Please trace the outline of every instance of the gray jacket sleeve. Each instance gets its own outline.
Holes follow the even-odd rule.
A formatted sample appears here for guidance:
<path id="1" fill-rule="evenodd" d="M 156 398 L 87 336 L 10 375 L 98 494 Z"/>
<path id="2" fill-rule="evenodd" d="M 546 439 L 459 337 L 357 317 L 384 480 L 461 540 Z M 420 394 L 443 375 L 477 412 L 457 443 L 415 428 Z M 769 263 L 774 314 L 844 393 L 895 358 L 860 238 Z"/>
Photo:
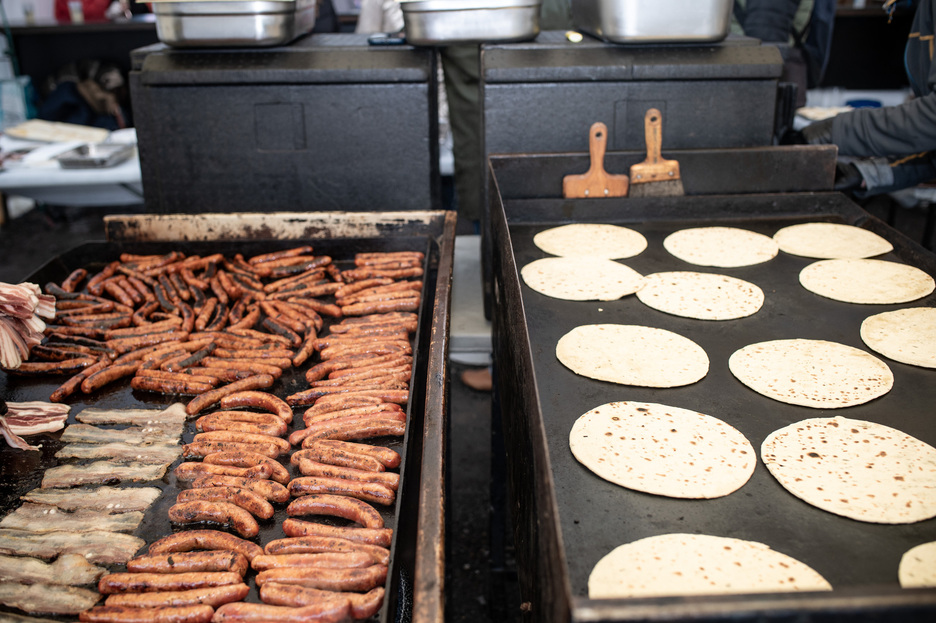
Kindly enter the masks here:
<path id="1" fill-rule="evenodd" d="M 900 105 L 874 109 L 859 109 L 836 116 L 832 126 L 832 142 L 839 146 L 839 154 L 859 157 L 905 155 L 936 150 L 936 93 L 932 92 L 925 96 L 916 98 Z"/>
<path id="2" fill-rule="evenodd" d="M 801 0 L 747 0 L 743 13 L 742 27 L 745 35 L 757 38 L 765 42 L 788 42 L 792 28 L 793 20 Z"/>
<path id="3" fill-rule="evenodd" d="M 837 116 L 832 123 L 832 142 L 838 145 L 840 154 L 859 157 L 902 156 L 936 150 L 936 65 L 933 61 L 930 45 L 936 17 L 936 0 L 922 0 L 915 16 L 905 59 L 912 85 L 917 97 L 901 105 L 875 109 L 860 109 Z"/>

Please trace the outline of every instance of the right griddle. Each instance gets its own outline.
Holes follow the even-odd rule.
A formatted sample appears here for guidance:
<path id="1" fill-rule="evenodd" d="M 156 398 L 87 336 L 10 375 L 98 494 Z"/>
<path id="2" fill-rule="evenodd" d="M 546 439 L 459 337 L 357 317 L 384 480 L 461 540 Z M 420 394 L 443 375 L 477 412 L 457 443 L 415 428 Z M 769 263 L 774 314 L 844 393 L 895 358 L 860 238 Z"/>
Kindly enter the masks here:
<path id="1" fill-rule="evenodd" d="M 672 257 L 661 245 L 665 236 L 679 229 L 714 225 L 739 227 L 768 235 L 789 224 L 817 221 L 847 223 L 870 229 L 892 241 L 896 250 L 880 258 L 910 264 L 936 276 L 936 257 L 874 218 L 837 192 L 605 200 L 511 199 L 495 201 L 494 233 L 495 299 L 494 342 L 496 374 L 507 452 L 507 472 L 522 590 L 535 621 L 702 620 L 866 620 L 935 620 L 936 589 L 901 591 L 896 580 L 901 555 L 915 545 L 936 539 L 936 519 L 905 525 L 877 525 L 839 517 L 804 503 L 781 487 L 760 460 L 750 481 L 731 495 L 711 500 L 679 500 L 627 490 L 602 479 L 574 460 L 567 441 L 573 422 L 588 409 L 618 400 L 653 402 L 696 410 L 726 421 L 744 434 L 758 452 L 767 434 L 803 418 L 840 416 L 883 423 L 936 446 L 936 371 L 898 363 L 870 351 L 859 338 L 859 326 L 866 316 L 910 306 L 936 306 L 936 295 L 903 305 L 856 305 L 825 299 L 805 290 L 798 282 L 799 270 L 816 260 L 784 254 L 760 265 L 728 269 L 694 266 Z M 649 246 L 641 255 L 620 261 L 643 274 L 672 270 L 721 273 L 750 281 L 764 289 L 765 306 L 752 317 L 729 321 L 703 321 L 677 317 L 646 307 L 634 295 L 612 302 L 570 302 L 546 297 L 528 288 L 518 276 L 523 265 L 548 255 L 532 244 L 534 233 L 567 223 L 607 223 L 631 227 L 646 236 Z M 587 577 L 598 560 L 619 545 L 650 536 L 677 532 L 707 534 L 759 541 L 816 569 L 836 589 L 828 594 L 614 600 L 590 600 L 587 596 Z M 747 344 L 781 338 L 825 339 L 863 349 L 886 361 L 896 377 L 892 392 L 870 403 L 844 409 L 819 410 L 778 403 L 745 387 L 728 371 L 728 356 Z M 555 359 L 557 340 L 576 326 L 601 323 L 635 324 L 668 329 L 702 345 L 711 360 L 709 374 L 697 383 L 680 388 L 657 389 L 626 386 L 579 377 Z"/>

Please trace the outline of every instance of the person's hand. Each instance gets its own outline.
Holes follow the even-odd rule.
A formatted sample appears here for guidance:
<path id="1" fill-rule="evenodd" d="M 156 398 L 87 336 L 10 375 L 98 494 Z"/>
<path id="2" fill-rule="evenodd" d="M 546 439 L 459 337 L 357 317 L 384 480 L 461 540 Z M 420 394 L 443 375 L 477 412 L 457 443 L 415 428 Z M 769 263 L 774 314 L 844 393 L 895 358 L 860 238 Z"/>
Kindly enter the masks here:
<path id="1" fill-rule="evenodd" d="M 848 163 L 837 163 L 836 167 L 835 178 L 833 189 L 836 191 L 845 191 L 856 190 L 864 186 L 864 180 L 859 170 L 854 164 Z"/>
<path id="2" fill-rule="evenodd" d="M 801 132 L 803 138 L 806 144 L 815 145 L 823 145 L 832 143 L 832 131 L 833 117 L 815 122 L 803 128 Z"/>

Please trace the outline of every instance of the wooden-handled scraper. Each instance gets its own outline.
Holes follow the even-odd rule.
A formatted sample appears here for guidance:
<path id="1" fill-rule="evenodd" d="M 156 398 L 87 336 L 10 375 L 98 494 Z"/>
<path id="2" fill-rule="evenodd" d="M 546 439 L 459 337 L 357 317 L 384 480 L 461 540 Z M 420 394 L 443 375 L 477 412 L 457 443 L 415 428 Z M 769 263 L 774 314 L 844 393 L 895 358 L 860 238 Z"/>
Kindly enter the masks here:
<path id="1" fill-rule="evenodd" d="M 628 176 L 623 174 L 610 175 L 604 168 L 604 158 L 607 146 L 607 129 L 604 123 L 596 122 L 590 127 L 589 138 L 590 167 L 586 173 L 569 175 L 563 177 L 563 198 L 587 198 L 622 197 L 627 195 L 629 183 Z"/>

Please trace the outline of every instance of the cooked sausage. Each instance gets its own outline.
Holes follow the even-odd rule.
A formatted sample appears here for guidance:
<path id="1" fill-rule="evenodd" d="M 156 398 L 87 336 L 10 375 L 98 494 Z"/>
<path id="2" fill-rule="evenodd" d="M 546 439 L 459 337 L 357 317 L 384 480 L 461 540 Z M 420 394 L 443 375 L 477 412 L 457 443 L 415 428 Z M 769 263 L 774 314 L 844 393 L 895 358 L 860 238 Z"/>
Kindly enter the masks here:
<path id="1" fill-rule="evenodd" d="M 62 282 L 61 286 L 62 290 L 70 293 L 75 291 L 78 285 L 88 274 L 86 269 L 82 268 L 77 268 L 68 275 Z"/>
<path id="2" fill-rule="evenodd" d="M 292 408 L 284 401 L 273 394 L 256 391 L 241 391 L 224 396 L 219 402 L 219 406 L 224 409 L 231 409 L 239 407 L 252 407 L 265 410 L 275 414 L 288 424 L 292 424 L 293 416 Z"/>
<path id="3" fill-rule="evenodd" d="M 113 594 L 107 597 L 104 605 L 111 606 L 123 606 L 133 608 L 150 608 L 150 609 L 202 604 L 216 608 L 224 604 L 243 600 L 249 592 L 249 586 L 243 583 L 178 591 L 164 591 L 152 593 L 137 593 Z"/>
<path id="4" fill-rule="evenodd" d="M 155 608 L 116 605 L 96 606 L 79 613 L 79 621 L 90 623 L 211 623 L 214 611 L 211 605 L 204 604 Z"/>
<path id="5" fill-rule="evenodd" d="M 254 358 L 252 359 L 230 359 L 211 356 L 202 360 L 201 365 L 209 367 L 227 368 L 245 371 L 249 371 L 256 375 L 263 374 L 270 375 L 275 379 L 281 377 L 283 368 L 291 366 L 291 360 L 287 359 L 283 361 L 275 359 Z M 276 365 L 278 363 L 286 363 L 283 367 Z"/>
<path id="6" fill-rule="evenodd" d="M 234 451 L 236 452 L 245 451 L 264 455 L 270 458 L 277 458 L 281 453 L 280 448 L 274 444 L 270 443 L 257 444 L 251 443 L 243 443 L 231 441 L 197 441 L 190 444 L 184 444 L 182 451 L 182 457 L 188 459 L 204 459 L 206 456 L 220 452 L 227 452 Z M 215 432 L 228 432 L 226 431 L 212 431 Z"/>
<path id="7" fill-rule="evenodd" d="M 183 590 L 243 583 L 243 578 L 236 572 L 190 572 L 188 573 L 113 573 L 102 576 L 98 583 L 98 591 L 102 594 L 154 592 L 166 590 Z"/>
<path id="8" fill-rule="evenodd" d="M 50 402 L 61 402 L 76 391 L 80 386 L 84 379 L 96 372 L 110 365 L 109 361 L 105 359 L 97 362 L 86 367 L 70 378 L 50 394 Z"/>
<path id="9" fill-rule="evenodd" d="M 290 444 L 298 445 L 311 438 L 322 439 L 322 438 L 347 440 L 356 439 L 363 439 L 387 435 L 402 435 L 405 431 L 405 414 L 401 412 L 381 412 L 377 414 L 369 414 L 351 415 L 309 423 L 306 428 L 294 431 L 289 437 Z M 391 427 L 391 422 L 396 422 L 398 426 Z"/>
<path id="10" fill-rule="evenodd" d="M 405 423 L 395 420 L 366 417 L 361 419 L 348 421 L 344 419 L 336 421 L 329 421 L 316 425 L 314 432 L 310 432 L 302 441 L 303 447 L 307 447 L 317 440 L 325 439 L 344 440 L 357 440 L 388 436 L 403 436 L 405 432 Z"/>
<path id="11" fill-rule="evenodd" d="M 148 376 L 135 376 L 131 381 L 131 387 L 135 390 L 177 395 L 200 395 L 212 389 L 217 383 L 212 384 L 198 381 L 193 379 L 189 380 L 179 379 L 173 380 Z"/>
<path id="12" fill-rule="evenodd" d="M 357 281 L 342 286 L 335 294 L 336 299 L 347 297 L 357 292 L 373 287 L 387 285 L 394 283 L 394 280 L 389 278 L 372 278 Z"/>
<path id="13" fill-rule="evenodd" d="M 374 472 L 383 472 L 387 468 L 377 459 L 365 454 L 350 452 L 343 449 L 335 448 L 314 444 L 312 447 L 296 451 L 291 455 L 290 460 L 292 464 L 299 465 L 303 459 L 307 459 L 335 466 L 351 468 L 358 470 Z"/>
<path id="14" fill-rule="evenodd" d="M 248 511 L 231 503 L 200 500 L 178 503 L 169 508 L 168 515 L 171 522 L 182 524 L 205 522 L 212 522 L 226 525 L 233 529 L 241 536 L 245 538 L 253 538 L 259 534 L 259 526 L 256 520 Z"/>
<path id="15" fill-rule="evenodd" d="M 241 468 L 208 464 L 191 461 L 187 461 L 178 465 L 174 472 L 177 479 L 184 482 L 207 476 L 238 476 L 244 478 L 268 479 L 272 472 L 270 465 L 262 465 L 250 468 Z"/>
<path id="16" fill-rule="evenodd" d="M 315 404 L 304 412 L 305 417 L 315 414 L 338 411 L 351 408 L 367 406 L 382 406 L 395 403 L 386 403 L 378 397 L 364 396 L 355 394 L 344 396 L 329 396 L 320 398 Z"/>
<path id="17" fill-rule="evenodd" d="M 262 454 L 246 451 L 236 450 L 238 451 L 225 451 L 209 454 L 203 457 L 203 462 L 208 464 L 223 465 L 246 468 L 255 467 L 259 465 L 266 464 L 272 468 L 271 479 L 282 484 L 286 484 L 290 481 L 291 477 L 287 469 L 274 459 Z"/>
<path id="18" fill-rule="evenodd" d="M 398 491 L 400 475 L 396 473 L 390 472 L 378 472 L 331 465 L 300 457 L 298 462 L 300 473 L 304 476 L 338 478 L 362 482 L 371 482 L 381 484 L 394 491 Z"/>
<path id="19" fill-rule="evenodd" d="M 18 368 L 6 370 L 11 373 L 29 375 L 52 374 L 72 374 L 81 371 L 82 369 L 92 365 L 99 360 L 95 357 L 79 357 L 63 361 L 47 362 L 32 362 L 26 361 L 22 362 Z"/>
<path id="20" fill-rule="evenodd" d="M 399 467 L 401 460 L 401 455 L 393 449 L 377 446 L 337 440 L 320 440 L 315 445 L 329 448 L 340 449 L 346 451 L 373 457 L 379 461 L 387 468 L 394 468 Z"/>
<path id="21" fill-rule="evenodd" d="M 137 370 L 136 377 L 148 377 L 156 379 L 161 379 L 173 381 L 203 383 L 214 387 L 221 381 L 216 377 L 202 374 L 187 372 L 174 372 L 158 369 L 144 369 L 141 365 L 141 369 Z"/>
<path id="22" fill-rule="evenodd" d="M 249 489 L 229 486 L 194 488 L 181 491 L 176 498 L 176 502 L 185 502 L 197 500 L 220 501 L 231 503 L 241 507 L 260 519 L 269 519 L 273 517 L 274 510 L 271 504 L 263 497 Z"/>
<path id="23" fill-rule="evenodd" d="M 343 356 L 362 354 L 379 355 L 394 354 L 401 355 L 399 354 L 408 355 L 412 354 L 412 347 L 408 341 L 398 340 L 394 341 L 384 340 L 372 340 L 367 342 L 331 346 L 319 351 L 320 359 L 325 360 Z"/>
<path id="24" fill-rule="evenodd" d="M 212 622 L 217 623 L 335 623 L 348 620 L 350 605 L 346 598 L 336 597 L 324 599 L 314 605 L 296 608 L 242 602 L 225 604 L 216 610 Z"/>
<path id="25" fill-rule="evenodd" d="M 113 364 L 89 375 L 89 376 L 82 381 L 81 386 L 82 392 L 88 394 L 93 392 L 108 384 L 125 377 L 133 375 L 140 366 L 140 361 L 123 364 Z"/>
<path id="26" fill-rule="evenodd" d="M 255 556 L 263 553 L 262 548 L 258 545 L 225 532 L 214 530 L 189 530 L 169 535 L 158 540 L 149 546 L 148 554 L 159 554 L 200 550 L 229 550 L 243 554 L 250 562 Z"/>
<path id="27" fill-rule="evenodd" d="M 266 262 L 272 261 L 295 256 L 312 254 L 314 247 L 306 245 L 285 250 L 267 253 L 254 256 L 248 259 L 247 263 L 252 266 Z"/>
<path id="28" fill-rule="evenodd" d="M 287 423 L 273 414 L 232 411 L 222 411 L 209 414 L 196 420 L 196 429 L 205 432 L 220 430 L 275 436 L 283 436 L 287 431 Z"/>
<path id="29" fill-rule="evenodd" d="M 356 481 L 345 479 L 321 477 L 299 477 L 292 480 L 288 486 L 291 495 L 295 497 L 317 494 L 329 494 L 337 496 L 346 496 L 369 502 L 385 505 L 392 505 L 395 500 L 395 491 L 379 483 Z"/>
<path id="30" fill-rule="evenodd" d="M 394 403 L 381 403 L 383 404 L 358 406 L 341 409 L 319 411 L 319 412 L 314 411 L 314 407 L 306 410 L 303 416 L 303 421 L 307 426 L 315 422 L 319 422 L 351 416 L 370 415 L 374 415 L 381 417 L 385 414 L 390 414 L 390 419 L 397 419 L 401 417 L 405 419 L 405 413 L 400 406 Z"/>
<path id="31" fill-rule="evenodd" d="M 137 573 L 177 573 L 231 571 L 243 576 L 250 564 L 244 555 L 233 551 L 199 551 L 197 552 L 178 552 L 169 554 L 149 555 L 139 556 L 127 562 L 126 567 L 128 572 Z"/>
<path id="32" fill-rule="evenodd" d="M 271 375 L 261 374 L 237 381 L 226 386 L 209 391 L 196 397 L 186 405 L 186 411 L 189 415 L 193 415 L 214 404 L 220 400 L 225 396 L 241 391 L 268 388 L 273 384 L 274 379 Z"/>
<path id="33" fill-rule="evenodd" d="M 260 571 L 276 568 L 313 567 L 340 569 L 347 568 L 363 568 L 373 565 L 375 561 L 370 555 L 361 551 L 352 551 L 350 552 L 298 553 L 289 554 L 263 555 L 255 557 L 251 564 L 253 570 Z"/>
<path id="34" fill-rule="evenodd" d="M 351 618 L 358 620 L 370 618 L 378 612 L 383 602 L 385 591 L 384 587 L 377 587 L 363 594 L 350 592 L 336 592 L 294 585 L 274 583 L 268 583 L 260 588 L 261 599 L 266 603 L 283 606 L 300 607 L 316 603 L 324 597 L 333 597 L 337 595 L 348 599 L 351 606 Z"/>
<path id="35" fill-rule="evenodd" d="M 343 527 L 331 526 L 292 518 L 288 518 L 283 521 L 282 527 L 285 534 L 291 537 L 316 536 L 329 537 L 335 537 L 361 543 L 386 547 L 390 546 L 393 530 L 389 528 L 375 529 L 352 527 Z"/>
<path id="36" fill-rule="evenodd" d="M 238 443 L 273 444 L 277 446 L 283 454 L 290 451 L 291 447 L 288 441 L 279 437 L 229 431 L 210 431 L 196 434 L 193 439 L 194 442 L 212 441 L 222 441 Z"/>
<path id="37" fill-rule="evenodd" d="M 309 515 L 325 515 L 339 517 L 355 522 L 366 528 L 384 528 L 384 522 L 379 512 L 374 508 L 362 500 L 344 495 L 316 494 L 309 494 L 298 498 L 289 504 L 287 508 L 287 515 L 291 517 Z"/>
<path id="38" fill-rule="evenodd" d="M 257 585 L 261 587 L 269 583 L 289 584 L 334 591 L 367 591 L 386 583 L 387 567 L 378 563 L 365 568 L 335 569 L 314 567 L 280 568 L 269 569 L 258 573 L 255 580 Z"/>
<path id="39" fill-rule="evenodd" d="M 264 553 L 268 555 L 307 554 L 335 552 L 362 552 L 371 557 L 374 562 L 385 565 L 389 564 L 389 551 L 386 547 L 358 542 L 336 537 L 318 536 L 299 536 L 270 541 L 264 548 Z"/>
<path id="40" fill-rule="evenodd" d="M 288 489 L 283 485 L 267 479 L 249 478 L 216 474 L 211 474 L 194 479 L 191 483 L 192 489 L 229 486 L 246 489 L 272 502 L 284 503 L 290 500 Z"/>

